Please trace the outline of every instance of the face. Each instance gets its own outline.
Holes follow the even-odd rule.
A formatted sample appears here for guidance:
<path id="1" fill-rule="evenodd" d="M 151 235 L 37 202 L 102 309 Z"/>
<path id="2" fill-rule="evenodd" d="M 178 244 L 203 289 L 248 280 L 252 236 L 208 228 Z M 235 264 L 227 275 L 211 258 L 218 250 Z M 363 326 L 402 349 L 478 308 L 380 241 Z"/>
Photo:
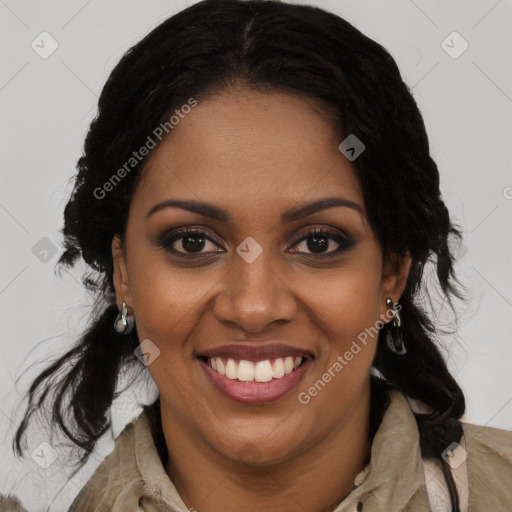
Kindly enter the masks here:
<path id="1" fill-rule="evenodd" d="M 162 416 L 209 450 L 233 460 L 243 460 L 249 447 L 257 451 L 260 462 L 285 461 L 320 442 L 368 403 L 369 375 L 377 341 L 375 325 L 391 319 L 385 298 L 398 300 L 405 284 L 406 273 L 383 268 L 381 248 L 368 222 L 361 186 L 351 163 L 339 150 L 340 135 L 315 103 L 284 93 L 263 94 L 249 89 L 225 90 L 199 102 L 149 156 L 132 201 L 123 244 L 117 235 L 113 240 L 114 276 L 118 305 L 124 300 L 135 316 L 138 338 L 160 353 L 147 367 L 160 392 Z M 239 352 L 220 351 L 222 362 L 214 371 L 202 356 L 225 345 Z M 279 356 L 297 359 L 302 365 L 281 377 L 270 377 L 281 373 Z M 269 352 L 264 350 L 277 343 L 284 346 Z M 230 377 L 219 374 L 226 365 Z"/>

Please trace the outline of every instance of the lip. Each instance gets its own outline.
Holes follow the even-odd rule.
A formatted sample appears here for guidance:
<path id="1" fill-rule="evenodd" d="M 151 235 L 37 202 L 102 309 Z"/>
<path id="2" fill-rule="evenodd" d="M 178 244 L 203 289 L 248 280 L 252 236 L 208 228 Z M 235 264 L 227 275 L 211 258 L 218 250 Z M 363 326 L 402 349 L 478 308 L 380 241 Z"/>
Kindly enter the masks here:
<path id="1" fill-rule="evenodd" d="M 261 404 L 274 402 L 282 398 L 299 385 L 312 363 L 314 359 L 308 356 L 298 368 L 278 379 L 262 383 L 252 381 L 250 382 L 244 382 L 237 379 L 230 379 L 214 370 L 202 358 L 197 358 L 209 381 L 225 396 L 237 402 L 247 404 Z"/>
<path id="2" fill-rule="evenodd" d="M 314 357 L 314 354 L 308 350 L 279 343 L 275 343 L 264 345 L 251 343 L 247 344 L 230 344 L 217 347 L 197 353 L 197 357 L 204 357 L 208 358 L 217 357 L 221 357 L 242 360 L 257 361 L 281 357 L 303 357 L 309 355 Z"/>

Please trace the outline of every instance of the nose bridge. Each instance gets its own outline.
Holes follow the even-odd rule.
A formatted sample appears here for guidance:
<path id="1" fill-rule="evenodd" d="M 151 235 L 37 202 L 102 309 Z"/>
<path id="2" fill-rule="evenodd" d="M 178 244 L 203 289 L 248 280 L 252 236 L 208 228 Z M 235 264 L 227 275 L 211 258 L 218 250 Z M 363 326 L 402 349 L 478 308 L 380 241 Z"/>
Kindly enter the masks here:
<path id="1" fill-rule="evenodd" d="M 228 321 L 238 323 L 245 331 L 257 332 L 265 328 L 268 324 L 277 320 L 290 320 L 296 312 L 296 304 L 292 291 L 279 273 L 270 250 L 261 250 L 256 258 L 252 259 L 257 249 L 250 241 L 241 243 L 233 257 L 231 270 L 226 276 L 223 288 L 215 302 L 214 311 L 216 318 L 220 321 Z"/>

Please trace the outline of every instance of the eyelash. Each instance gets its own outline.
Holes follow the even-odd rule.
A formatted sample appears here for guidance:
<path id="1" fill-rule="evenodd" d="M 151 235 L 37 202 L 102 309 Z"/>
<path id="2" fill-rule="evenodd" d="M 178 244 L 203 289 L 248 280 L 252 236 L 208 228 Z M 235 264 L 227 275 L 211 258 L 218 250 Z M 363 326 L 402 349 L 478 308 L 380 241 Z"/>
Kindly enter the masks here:
<path id="1" fill-rule="evenodd" d="M 188 236 L 200 236 L 218 245 L 222 245 L 220 241 L 205 231 L 197 228 L 185 228 L 177 231 L 165 234 L 161 239 L 158 244 L 162 248 L 171 253 L 180 257 L 195 259 L 210 255 L 220 251 L 201 253 L 189 253 L 177 251 L 171 247 L 173 243 Z M 296 254 L 306 254 L 317 259 L 331 257 L 352 248 L 355 244 L 352 240 L 336 232 L 323 228 L 314 228 L 303 235 L 293 246 L 297 245 L 311 237 L 316 236 L 321 236 L 335 241 L 339 246 L 336 250 L 323 254 L 306 253 L 298 252 Z"/>

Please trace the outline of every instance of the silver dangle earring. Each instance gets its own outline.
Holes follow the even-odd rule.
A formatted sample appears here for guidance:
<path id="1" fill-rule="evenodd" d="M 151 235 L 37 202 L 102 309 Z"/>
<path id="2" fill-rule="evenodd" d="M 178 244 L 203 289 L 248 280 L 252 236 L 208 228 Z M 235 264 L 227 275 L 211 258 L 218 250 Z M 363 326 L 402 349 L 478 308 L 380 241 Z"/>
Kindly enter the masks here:
<path id="1" fill-rule="evenodd" d="M 403 337 L 401 326 L 401 320 L 400 316 L 399 311 L 391 298 L 386 298 L 386 306 L 392 310 L 393 316 L 392 326 L 386 331 L 386 342 L 389 349 L 393 352 L 399 355 L 405 355 L 407 352 L 404 342 Z"/>
<path id="2" fill-rule="evenodd" d="M 133 314 L 127 314 L 127 306 L 124 300 L 122 303 L 122 310 L 117 316 L 114 323 L 114 328 L 117 333 L 122 334 L 129 334 L 132 330 L 134 326 L 134 321 L 135 319 Z"/>

